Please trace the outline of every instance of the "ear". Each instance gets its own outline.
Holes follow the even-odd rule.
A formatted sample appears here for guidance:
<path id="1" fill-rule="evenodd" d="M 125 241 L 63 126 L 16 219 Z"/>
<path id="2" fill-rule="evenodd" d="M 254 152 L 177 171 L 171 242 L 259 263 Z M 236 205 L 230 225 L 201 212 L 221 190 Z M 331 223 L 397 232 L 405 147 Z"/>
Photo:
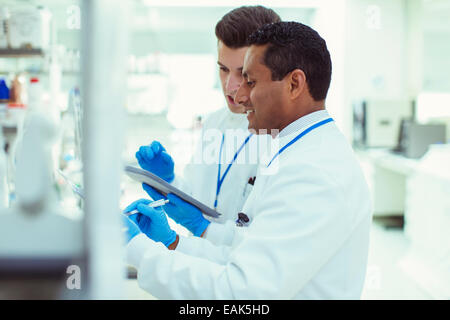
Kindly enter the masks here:
<path id="1" fill-rule="evenodd" d="M 292 71 L 288 77 L 289 89 L 289 94 L 291 99 L 295 99 L 299 97 L 306 88 L 306 76 L 302 69 L 296 69 Z"/>

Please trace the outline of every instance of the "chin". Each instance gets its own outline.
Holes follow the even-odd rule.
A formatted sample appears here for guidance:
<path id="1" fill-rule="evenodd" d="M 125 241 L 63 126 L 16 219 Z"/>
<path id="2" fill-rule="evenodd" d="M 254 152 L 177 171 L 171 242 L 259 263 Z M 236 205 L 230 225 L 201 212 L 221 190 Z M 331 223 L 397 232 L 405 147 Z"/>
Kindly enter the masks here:
<path id="1" fill-rule="evenodd" d="M 254 134 L 258 135 L 260 134 L 259 131 L 254 124 L 249 123 L 248 128 L 249 132 L 251 130 Z"/>
<path id="2" fill-rule="evenodd" d="M 228 107 L 231 112 L 237 114 L 244 114 L 245 112 L 245 107 L 237 105 L 232 105 L 228 104 Z"/>

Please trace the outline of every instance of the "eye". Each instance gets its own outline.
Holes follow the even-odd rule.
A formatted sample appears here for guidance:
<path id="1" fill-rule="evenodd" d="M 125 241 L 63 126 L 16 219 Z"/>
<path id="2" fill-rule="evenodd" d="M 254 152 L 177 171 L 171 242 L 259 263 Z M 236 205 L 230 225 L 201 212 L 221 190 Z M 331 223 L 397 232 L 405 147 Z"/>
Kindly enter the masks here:
<path id="1" fill-rule="evenodd" d="M 228 72 L 229 71 L 228 68 L 221 66 L 219 67 L 220 71 L 224 72 Z"/>
<path id="2" fill-rule="evenodd" d="M 247 86 L 252 87 L 254 87 L 255 83 L 255 81 L 248 81 L 246 82 Z"/>

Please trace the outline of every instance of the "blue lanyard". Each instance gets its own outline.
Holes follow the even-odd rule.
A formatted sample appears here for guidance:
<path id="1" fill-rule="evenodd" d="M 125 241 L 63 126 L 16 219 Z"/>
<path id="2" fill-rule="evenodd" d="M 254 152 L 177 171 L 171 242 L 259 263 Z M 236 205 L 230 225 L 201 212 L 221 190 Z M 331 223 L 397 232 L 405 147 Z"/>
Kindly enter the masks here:
<path id="1" fill-rule="evenodd" d="M 333 119 L 331 118 L 327 118 L 329 119 L 326 119 L 313 125 L 302 132 L 294 138 L 277 152 L 267 166 L 267 168 L 269 167 L 275 158 L 279 155 L 287 148 L 293 144 L 298 140 L 308 133 L 317 128 L 329 122 L 333 121 Z"/>
<path id="2" fill-rule="evenodd" d="M 222 184 L 232 165 L 240 152 L 247 143 L 253 134 L 253 133 L 248 136 L 240 147 L 235 154 L 232 160 L 228 165 L 222 177 L 220 177 L 221 167 L 222 152 L 224 141 L 224 135 L 223 133 L 222 138 L 219 155 L 218 172 L 217 182 L 216 195 L 214 206 L 215 210 L 217 207 L 218 198 L 221 188 Z"/>

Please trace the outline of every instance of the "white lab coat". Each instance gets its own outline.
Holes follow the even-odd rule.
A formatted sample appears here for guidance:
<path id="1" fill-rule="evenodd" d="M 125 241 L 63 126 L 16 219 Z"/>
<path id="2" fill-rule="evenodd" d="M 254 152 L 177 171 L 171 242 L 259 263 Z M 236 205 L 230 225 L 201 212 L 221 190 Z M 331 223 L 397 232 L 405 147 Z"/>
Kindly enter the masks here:
<path id="1" fill-rule="evenodd" d="M 162 299 L 359 299 L 362 291 L 366 269 L 371 218 L 371 206 L 368 189 L 359 166 L 350 146 L 332 121 L 312 131 L 285 150 L 279 157 L 278 172 L 272 175 L 264 175 L 264 170 L 259 171 L 254 188 L 242 210 L 251 218 L 248 227 L 235 227 L 229 222 L 223 225 L 211 224 L 207 232 L 213 242 L 199 238 L 181 238 L 176 251 L 169 251 L 162 244 L 153 242 L 144 235 L 137 235 L 127 246 L 127 261 L 138 269 L 138 282 L 141 288 Z M 312 123 L 316 123 L 328 117 L 327 111 L 319 111 L 301 118 L 283 130 L 292 132 L 280 138 L 280 145 L 284 146 Z"/>
<path id="2" fill-rule="evenodd" d="M 221 143 L 222 133 L 225 133 L 225 138 L 222 155 L 221 176 L 224 173 L 234 154 L 248 136 L 248 121 L 245 114 L 233 114 L 225 107 L 208 116 L 203 125 L 202 132 L 193 157 L 184 169 L 182 177 L 177 176 L 172 184 L 208 206 L 213 207 L 216 195 L 219 153 Z M 217 211 L 222 215 L 217 218 L 205 217 L 212 221 L 222 223 L 230 219 L 235 219 L 236 214 L 241 210 L 253 186 L 248 183 L 249 178 L 256 176 L 258 164 L 258 157 L 248 158 L 248 152 L 257 145 L 259 137 L 252 136 L 231 167 L 222 185 L 218 199 Z"/>

